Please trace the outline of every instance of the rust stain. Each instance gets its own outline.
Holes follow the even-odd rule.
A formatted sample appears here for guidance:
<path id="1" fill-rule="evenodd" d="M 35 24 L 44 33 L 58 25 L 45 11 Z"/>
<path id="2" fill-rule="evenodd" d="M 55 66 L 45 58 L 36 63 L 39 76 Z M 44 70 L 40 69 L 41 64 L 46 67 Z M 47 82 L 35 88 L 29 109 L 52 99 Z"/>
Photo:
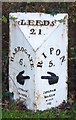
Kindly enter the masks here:
<path id="1" fill-rule="evenodd" d="M 16 23 L 15 23 L 11 25 L 15 26 L 13 27 L 16 27 Z"/>
<path id="2" fill-rule="evenodd" d="M 67 15 L 65 15 L 64 19 L 68 18 L 67 17 Z"/>
<path id="3" fill-rule="evenodd" d="M 38 90 L 36 93 L 36 104 L 39 105 L 40 105 L 43 98 L 40 94 Z"/>

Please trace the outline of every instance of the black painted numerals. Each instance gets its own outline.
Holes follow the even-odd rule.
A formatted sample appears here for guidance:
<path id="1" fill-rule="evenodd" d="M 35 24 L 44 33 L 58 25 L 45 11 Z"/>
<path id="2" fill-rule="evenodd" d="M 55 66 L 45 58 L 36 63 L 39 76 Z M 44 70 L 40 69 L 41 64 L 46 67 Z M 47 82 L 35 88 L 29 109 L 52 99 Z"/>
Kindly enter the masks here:
<path id="1" fill-rule="evenodd" d="M 15 62 L 15 58 L 16 54 L 20 52 L 25 53 L 26 56 L 27 54 L 27 58 L 28 58 L 31 69 L 31 71 L 34 67 L 34 62 L 32 56 L 31 57 L 30 53 L 28 53 L 27 49 L 23 47 L 18 46 L 18 47 L 15 48 L 13 53 L 12 54 L 11 58 L 10 56 L 10 61 L 13 62 Z M 19 65 L 26 67 L 25 62 L 25 61 L 27 61 L 22 58 L 21 57 L 18 61 Z"/>
<path id="2" fill-rule="evenodd" d="M 59 63 L 60 61 L 61 65 L 66 61 L 65 55 L 61 56 L 61 50 L 60 49 L 56 49 L 56 51 L 52 46 L 50 49 L 50 56 L 54 54 L 56 57 L 57 55 L 57 58 L 59 58 Z M 47 64 L 48 64 L 49 67 L 53 67 L 56 66 L 54 65 L 58 63 L 54 63 L 55 62 L 51 59 L 50 59 Z M 38 60 L 37 67 L 41 67 L 42 69 L 44 61 L 45 60 L 41 61 L 43 60 L 39 61 Z M 49 56 L 47 54 L 43 52 L 42 55 L 44 58 L 45 59 Z M 59 57 L 58 57 L 58 56 L 59 56 Z"/>
<path id="3" fill-rule="evenodd" d="M 55 65 L 52 60 L 50 61 L 49 62 L 49 67 L 55 66 Z"/>
<path id="4" fill-rule="evenodd" d="M 30 34 L 33 35 L 37 35 L 35 34 L 41 35 L 41 29 L 38 29 L 38 33 L 37 34 L 35 29 L 30 29 Z"/>
<path id="5" fill-rule="evenodd" d="M 35 29 L 30 29 L 30 34 L 36 35 L 34 34 L 36 34 Z"/>
<path id="6" fill-rule="evenodd" d="M 20 59 L 19 62 L 20 65 L 23 65 L 23 59 Z"/>

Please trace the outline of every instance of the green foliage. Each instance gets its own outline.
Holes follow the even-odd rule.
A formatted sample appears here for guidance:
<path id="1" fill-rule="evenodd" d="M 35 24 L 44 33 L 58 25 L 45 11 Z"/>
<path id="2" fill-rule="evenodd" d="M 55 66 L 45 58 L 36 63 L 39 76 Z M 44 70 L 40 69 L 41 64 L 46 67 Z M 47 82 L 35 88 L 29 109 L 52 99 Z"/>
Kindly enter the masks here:
<path id="1" fill-rule="evenodd" d="M 3 14 L 2 18 L 2 22 L 7 23 L 7 19 Z"/>
<path id="2" fill-rule="evenodd" d="M 55 15 L 59 12 L 57 9 L 50 9 L 49 8 L 48 13 L 54 16 Z"/>
<path id="3" fill-rule="evenodd" d="M 11 16 L 10 19 L 14 21 L 18 18 Z"/>
<path id="4" fill-rule="evenodd" d="M 28 11 L 33 12 L 43 12 L 48 13 L 54 16 L 55 15 L 58 13 L 68 13 L 69 15 L 70 26 L 70 28 L 73 23 L 76 23 L 76 3 L 66 3 L 64 2 L 52 3 L 46 4 L 48 3 L 43 4 L 45 3 L 24 3 L 24 7 L 22 3 L 13 3 L 9 2 L 11 3 L 5 3 L 5 7 L 4 10 L 5 8 L 4 15 L 2 17 L 2 21 L 7 24 L 7 20 L 9 19 L 8 16 L 9 13 L 12 12 L 24 12 L 22 11 L 30 12 Z M 48 120 L 50 118 L 75 118 L 76 116 L 76 104 L 74 104 L 71 111 L 58 111 L 50 110 L 42 112 L 41 111 L 37 111 L 37 113 L 35 113 L 32 111 L 19 110 L 19 108 L 16 103 L 11 101 L 10 103 L 11 105 L 9 106 L 9 110 L 7 110 L 3 109 L 3 118 L 38 118 L 38 119 L 42 118 L 46 118 L 46 120 Z M 7 51 L 8 47 L 7 49 L 4 45 L 3 48 L 3 53 L 2 51 L 3 57 L 3 73 L 2 77 L 3 81 L 3 97 L 8 98 L 8 99 L 12 98 L 12 94 L 7 91 L 5 91 L 7 87 L 8 79 L 7 80 L 8 76 L 7 72 L 8 64 L 8 53 Z M 76 48 L 74 47 L 70 47 L 69 51 L 71 55 L 70 54 L 69 60 L 76 60 Z M 3 35 L 3 46 L 5 41 L 9 45 L 8 41 L 5 37 L 5 33 L 7 37 L 7 35 L 5 32 Z M 9 18 L 14 21 L 15 20 L 18 18 L 12 17 Z M 65 21 L 62 19 L 58 21 L 61 22 L 59 23 L 63 23 Z M 70 39 L 70 40 L 72 44 L 72 39 Z M 9 8 L 9 10 L 6 9 Z M 35 0 L 31 0 L 33 1 Z M 50 6 L 48 5 L 50 4 Z M 6 16 L 5 14 L 6 12 Z M 69 45 L 71 46 L 71 44 Z"/>
<path id="5" fill-rule="evenodd" d="M 51 7 L 52 8 L 48 8 L 47 13 L 50 13 L 52 15 L 56 15 L 58 13 L 62 13 L 67 12 L 69 7 L 68 8 L 68 4 L 65 2 L 60 3 L 62 2 L 58 2 L 56 5 L 55 3 L 53 8 Z"/>
<path id="6" fill-rule="evenodd" d="M 3 24 L 4 23 L 7 23 L 7 16 L 6 18 L 3 14 L 2 19 Z M 13 21 L 17 19 L 17 18 L 12 16 L 8 19 L 14 20 Z"/>
<path id="7" fill-rule="evenodd" d="M 76 114 L 76 102 L 72 107 L 73 112 Z"/>
<path id="8" fill-rule="evenodd" d="M 65 23 L 65 20 L 63 19 L 57 20 L 61 23 Z"/>
<path id="9" fill-rule="evenodd" d="M 11 93 L 9 91 L 3 92 L 2 96 L 3 98 L 4 99 L 8 99 L 9 101 L 12 100 L 14 95 L 13 92 Z"/>
<path id="10" fill-rule="evenodd" d="M 16 102 L 17 101 L 11 100 L 9 107 L 9 110 L 12 111 L 17 111 L 19 109 Z"/>
<path id="11" fill-rule="evenodd" d="M 76 47 L 71 47 L 69 50 L 70 53 L 69 60 L 76 60 Z"/>
<path id="12" fill-rule="evenodd" d="M 72 110 L 70 112 L 69 110 L 67 111 L 65 110 L 61 111 L 54 109 L 43 111 L 38 111 L 36 112 L 28 110 L 27 111 L 23 110 L 17 110 L 17 106 L 14 102 L 12 107 L 11 105 L 12 109 L 11 110 L 7 110 L 9 111 L 3 109 L 3 118 L 21 118 L 19 119 L 24 118 L 30 118 L 30 119 L 34 118 L 32 119 L 37 118 L 37 120 L 40 120 L 40 118 L 45 118 L 47 120 L 51 118 L 76 118 L 76 113 L 75 115 L 76 111 L 76 104 L 74 105 Z"/>
<path id="13" fill-rule="evenodd" d="M 75 23 L 76 23 L 76 16 L 73 16 L 72 18 L 72 22 Z"/>

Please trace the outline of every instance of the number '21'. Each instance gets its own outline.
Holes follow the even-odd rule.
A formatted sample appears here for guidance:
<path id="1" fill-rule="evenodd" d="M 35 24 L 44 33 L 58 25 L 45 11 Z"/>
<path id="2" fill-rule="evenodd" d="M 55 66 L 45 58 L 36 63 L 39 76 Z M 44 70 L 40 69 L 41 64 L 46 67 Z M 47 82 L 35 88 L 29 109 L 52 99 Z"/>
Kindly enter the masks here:
<path id="1" fill-rule="evenodd" d="M 35 35 L 36 35 L 36 33 L 35 29 L 30 29 L 30 34 Z M 41 35 L 41 29 L 38 30 L 38 35 Z"/>

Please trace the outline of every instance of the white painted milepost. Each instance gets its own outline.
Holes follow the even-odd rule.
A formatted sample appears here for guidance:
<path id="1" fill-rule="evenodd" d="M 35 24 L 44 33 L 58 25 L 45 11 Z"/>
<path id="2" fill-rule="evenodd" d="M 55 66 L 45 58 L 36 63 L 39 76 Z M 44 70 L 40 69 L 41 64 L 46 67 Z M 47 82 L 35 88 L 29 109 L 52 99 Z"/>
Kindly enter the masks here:
<path id="1" fill-rule="evenodd" d="M 39 13 L 24 13 L 18 12 L 16 13 L 10 13 L 9 17 L 10 23 L 10 39 L 9 50 L 10 48 L 9 57 L 9 91 L 14 93 L 14 98 L 15 100 L 19 99 L 24 102 L 24 103 L 28 109 L 35 110 L 45 110 L 49 109 L 53 107 L 56 107 L 61 104 L 64 100 L 67 101 L 67 94 L 68 90 L 67 85 L 68 73 L 67 68 L 68 70 L 68 64 L 67 60 L 68 56 L 68 22 L 67 24 L 68 19 L 68 15 L 63 13 L 59 14 L 53 16 L 49 14 Z"/>

